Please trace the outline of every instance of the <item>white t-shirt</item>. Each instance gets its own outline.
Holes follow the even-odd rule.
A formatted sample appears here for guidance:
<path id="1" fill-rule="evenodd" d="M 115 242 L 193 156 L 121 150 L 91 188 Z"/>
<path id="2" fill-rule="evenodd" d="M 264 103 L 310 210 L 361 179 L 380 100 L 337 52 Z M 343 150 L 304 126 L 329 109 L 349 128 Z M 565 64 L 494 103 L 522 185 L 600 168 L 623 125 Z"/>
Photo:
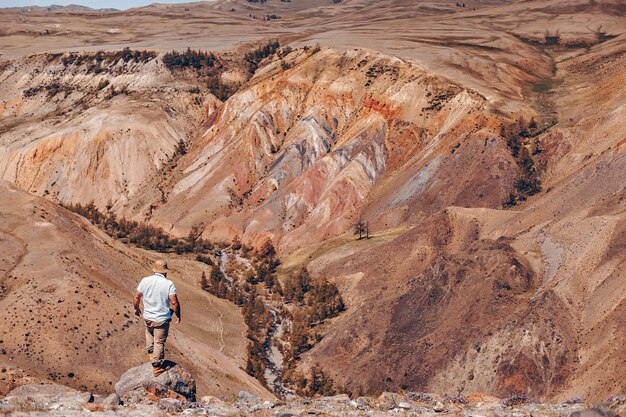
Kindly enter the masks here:
<path id="1" fill-rule="evenodd" d="M 159 273 L 155 274 L 142 279 L 136 290 L 143 294 L 144 312 L 144 319 L 156 322 L 163 322 L 171 319 L 172 314 L 170 308 L 169 296 L 177 293 L 174 283 L 166 278 L 165 276 Z"/>

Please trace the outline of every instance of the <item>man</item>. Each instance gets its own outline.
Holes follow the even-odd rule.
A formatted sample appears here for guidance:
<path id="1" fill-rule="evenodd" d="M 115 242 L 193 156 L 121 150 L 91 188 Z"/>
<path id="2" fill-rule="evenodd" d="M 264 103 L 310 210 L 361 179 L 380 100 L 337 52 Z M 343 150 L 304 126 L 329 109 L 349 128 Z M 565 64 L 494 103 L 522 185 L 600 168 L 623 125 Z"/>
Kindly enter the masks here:
<path id="1" fill-rule="evenodd" d="M 174 283 L 166 278 L 168 270 L 167 262 L 158 259 L 154 264 L 153 269 L 154 274 L 142 279 L 139 285 L 133 302 L 136 316 L 141 316 L 140 303 L 143 297 L 144 310 L 143 315 L 146 325 L 146 339 L 147 351 L 153 367 L 154 376 L 158 376 L 168 369 L 164 362 L 165 352 L 164 346 L 168 335 L 169 327 L 173 312 L 177 317 L 176 324 L 180 323 L 181 317 L 180 304 L 177 297 Z"/>

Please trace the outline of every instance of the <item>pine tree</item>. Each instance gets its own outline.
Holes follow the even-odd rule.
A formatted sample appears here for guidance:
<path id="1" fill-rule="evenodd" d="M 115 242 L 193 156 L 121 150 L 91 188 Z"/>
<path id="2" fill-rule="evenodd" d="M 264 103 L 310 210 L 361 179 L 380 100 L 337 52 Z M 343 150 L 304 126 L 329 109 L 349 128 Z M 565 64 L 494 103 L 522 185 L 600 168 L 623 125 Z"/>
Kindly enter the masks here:
<path id="1" fill-rule="evenodd" d="M 207 279 L 206 274 L 203 270 L 202 273 L 200 283 L 200 285 L 203 290 L 208 290 L 209 286 L 209 283 Z"/>
<path id="2" fill-rule="evenodd" d="M 275 257 L 276 253 L 276 251 L 274 247 L 271 239 L 267 239 L 262 246 L 259 251 L 259 255 L 268 259 L 273 258 Z"/>
<path id="3" fill-rule="evenodd" d="M 314 365 L 311 369 L 310 373 L 309 384 L 307 388 L 307 395 L 309 396 L 320 395 L 324 396 L 331 395 L 335 395 L 335 390 L 333 386 L 333 382 L 331 378 L 325 374 L 319 365 Z"/>
<path id="4" fill-rule="evenodd" d="M 180 139 L 177 145 L 176 152 L 176 154 L 180 155 L 184 155 L 187 153 L 187 149 L 186 144 L 183 139 Z"/>
<path id="5" fill-rule="evenodd" d="M 360 240 L 363 238 L 363 234 L 365 231 L 365 224 L 361 218 L 359 218 L 359 219 L 357 222 L 354 226 L 354 234 L 357 235 L 358 233 L 359 237 L 358 239 Z"/>

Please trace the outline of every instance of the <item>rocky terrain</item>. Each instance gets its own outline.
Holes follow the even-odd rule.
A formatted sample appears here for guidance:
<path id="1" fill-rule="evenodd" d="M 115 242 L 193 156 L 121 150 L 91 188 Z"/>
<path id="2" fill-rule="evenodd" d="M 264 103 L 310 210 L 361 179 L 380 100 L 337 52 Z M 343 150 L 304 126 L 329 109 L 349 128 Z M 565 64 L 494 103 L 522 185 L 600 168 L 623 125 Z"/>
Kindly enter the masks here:
<path id="1" fill-rule="evenodd" d="M 233 1 L 154 6 L 126 11 L 0 11 L 4 26 L 0 49 L 7 59 L 0 61 L 0 177 L 14 185 L 3 185 L 2 219 L 4 274 L 1 278 L 4 312 L 2 348 L 10 374 L 8 390 L 23 383 L 51 380 L 99 394 L 109 393 L 116 377 L 140 360 L 139 331 L 115 318 L 129 311 L 124 302 L 151 259 L 161 255 L 120 243 L 56 205 L 93 203 L 100 212 L 158 227 L 179 239 L 196 233 L 226 249 L 199 258 L 171 253 L 187 289 L 189 323 L 174 335 L 175 357 L 197 377 L 200 394 L 228 395 L 245 389 L 269 401 L 274 395 L 250 376 L 250 351 L 255 345 L 261 362 L 291 389 L 317 372 L 333 392 L 349 393 L 353 399 L 383 392 L 435 392 L 452 399 L 482 392 L 504 399 L 517 395 L 557 404 L 578 396 L 591 403 L 626 391 L 626 246 L 625 11 L 622 1 L 557 0 L 444 2 L 346 0 L 331 5 L 313 1 L 269 2 Z M 314 283 L 328 282 L 338 289 L 346 309 L 310 323 L 299 343 L 294 343 L 299 315 L 315 310 L 310 289 L 296 302 L 269 285 L 287 286 L 305 268 Z M 262 298 L 256 322 L 232 303 L 202 292 L 198 280 L 201 272 Z M 494 409 L 451 404 L 446 411 L 468 415 L 564 415 L 585 408 L 582 404 L 508 407 L 491 398 Z M 326 414 L 382 412 L 377 403 L 364 411 L 342 398 L 309 403 L 299 399 L 265 413 L 297 414 L 329 405 Z M 227 271 L 229 260 L 246 251 L 258 251 L 270 241 L 277 252 L 264 278 L 245 276 L 247 257 Z M 134 353 L 93 370 L 93 361 L 121 344 Z M 172 48 L 192 56 L 188 47 L 207 51 L 200 62 L 172 65 Z M 89 301 L 106 312 L 106 319 L 75 325 Z M 206 289 L 238 304 L 234 291 L 205 284 Z M 44 333 L 37 320 L 58 323 L 54 333 Z M 40 233 L 40 218 L 56 227 L 50 236 Z M 355 225 L 367 226 L 368 238 L 354 236 Z M 233 414 L 253 411 L 226 403 Z M 67 293 L 60 303 L 56 294 L 62 286 Z M 401 412 L 437 412 L 429 407 Z M 294 357 L 288 364 L 272 358 Z M 126 18 L 137 24 L 121 27 Z"/>
<path id="2" fill-rule="evenodd" d="M 345 394 L 313 399 L 290 398 L 286 401 L 264 400 L 243 390 L 228 399 L 220 399 L 209 395 L 197 400 L 195 394 L 195 382 L 186 369 L 176 366 L 157 378 L 152 376 L 150 364 L 128 370 L 115 385 L 116 392 L 105 398 L 55 385 L 26 385 L 13 390 L 0 404 L 0 413 L 16 416 L 79 416 L 83 415 L 138 416 L 208 415 L 215 416 L 293 416 L 314 415 L 344 417 L 351 416 L 441 416 L 449 415 L 462 416 L 520 416 L 527 415 L 585 417 L 621 417 L 626 411 L 626 396 L 612 397 L 605 401 L 587 405 L 577 397 L 559 404 L 536 403 L 523 396 L 515 396 L 501 400 L 483 393 L 474 393 L 466 397 L 442 397 L 435 394 L 410 392 L 403 394 L 384 392 L 378 397 L 360 397 L 352 399 Z"/>

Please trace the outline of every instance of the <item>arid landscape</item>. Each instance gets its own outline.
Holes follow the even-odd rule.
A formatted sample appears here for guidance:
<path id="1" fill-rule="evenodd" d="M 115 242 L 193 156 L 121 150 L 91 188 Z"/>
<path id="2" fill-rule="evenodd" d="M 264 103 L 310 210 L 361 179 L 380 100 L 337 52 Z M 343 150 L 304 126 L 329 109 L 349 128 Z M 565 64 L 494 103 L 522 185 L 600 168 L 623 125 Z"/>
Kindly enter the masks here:
<path id="1" fill-rule="evenodd" d="M 125 371 L 146 361 L 141 321 L 131 313 L 134 290 L 155 259 L 168 258 L 183 306 L 183 323 L 174 326 L 167 353 L 195 377 L 199 394 L 231 399 L 244 390 L 265 400 L 347 394 L 354 398 L 384 393 L 436 393 L 449 399 L 481 395 L 560 402 L 574 398 L 597 402 L 626 391 L 626 5 L 621 0 L 479 0 L 466 2 L 403 0 L 221 0 L 178 4 L 158 4 L 126 10 L 95 10 L 79 6 L 0 9 L 0 389 L 1 396 L 24 384 L 53 382 L 105 397 Z"/>

